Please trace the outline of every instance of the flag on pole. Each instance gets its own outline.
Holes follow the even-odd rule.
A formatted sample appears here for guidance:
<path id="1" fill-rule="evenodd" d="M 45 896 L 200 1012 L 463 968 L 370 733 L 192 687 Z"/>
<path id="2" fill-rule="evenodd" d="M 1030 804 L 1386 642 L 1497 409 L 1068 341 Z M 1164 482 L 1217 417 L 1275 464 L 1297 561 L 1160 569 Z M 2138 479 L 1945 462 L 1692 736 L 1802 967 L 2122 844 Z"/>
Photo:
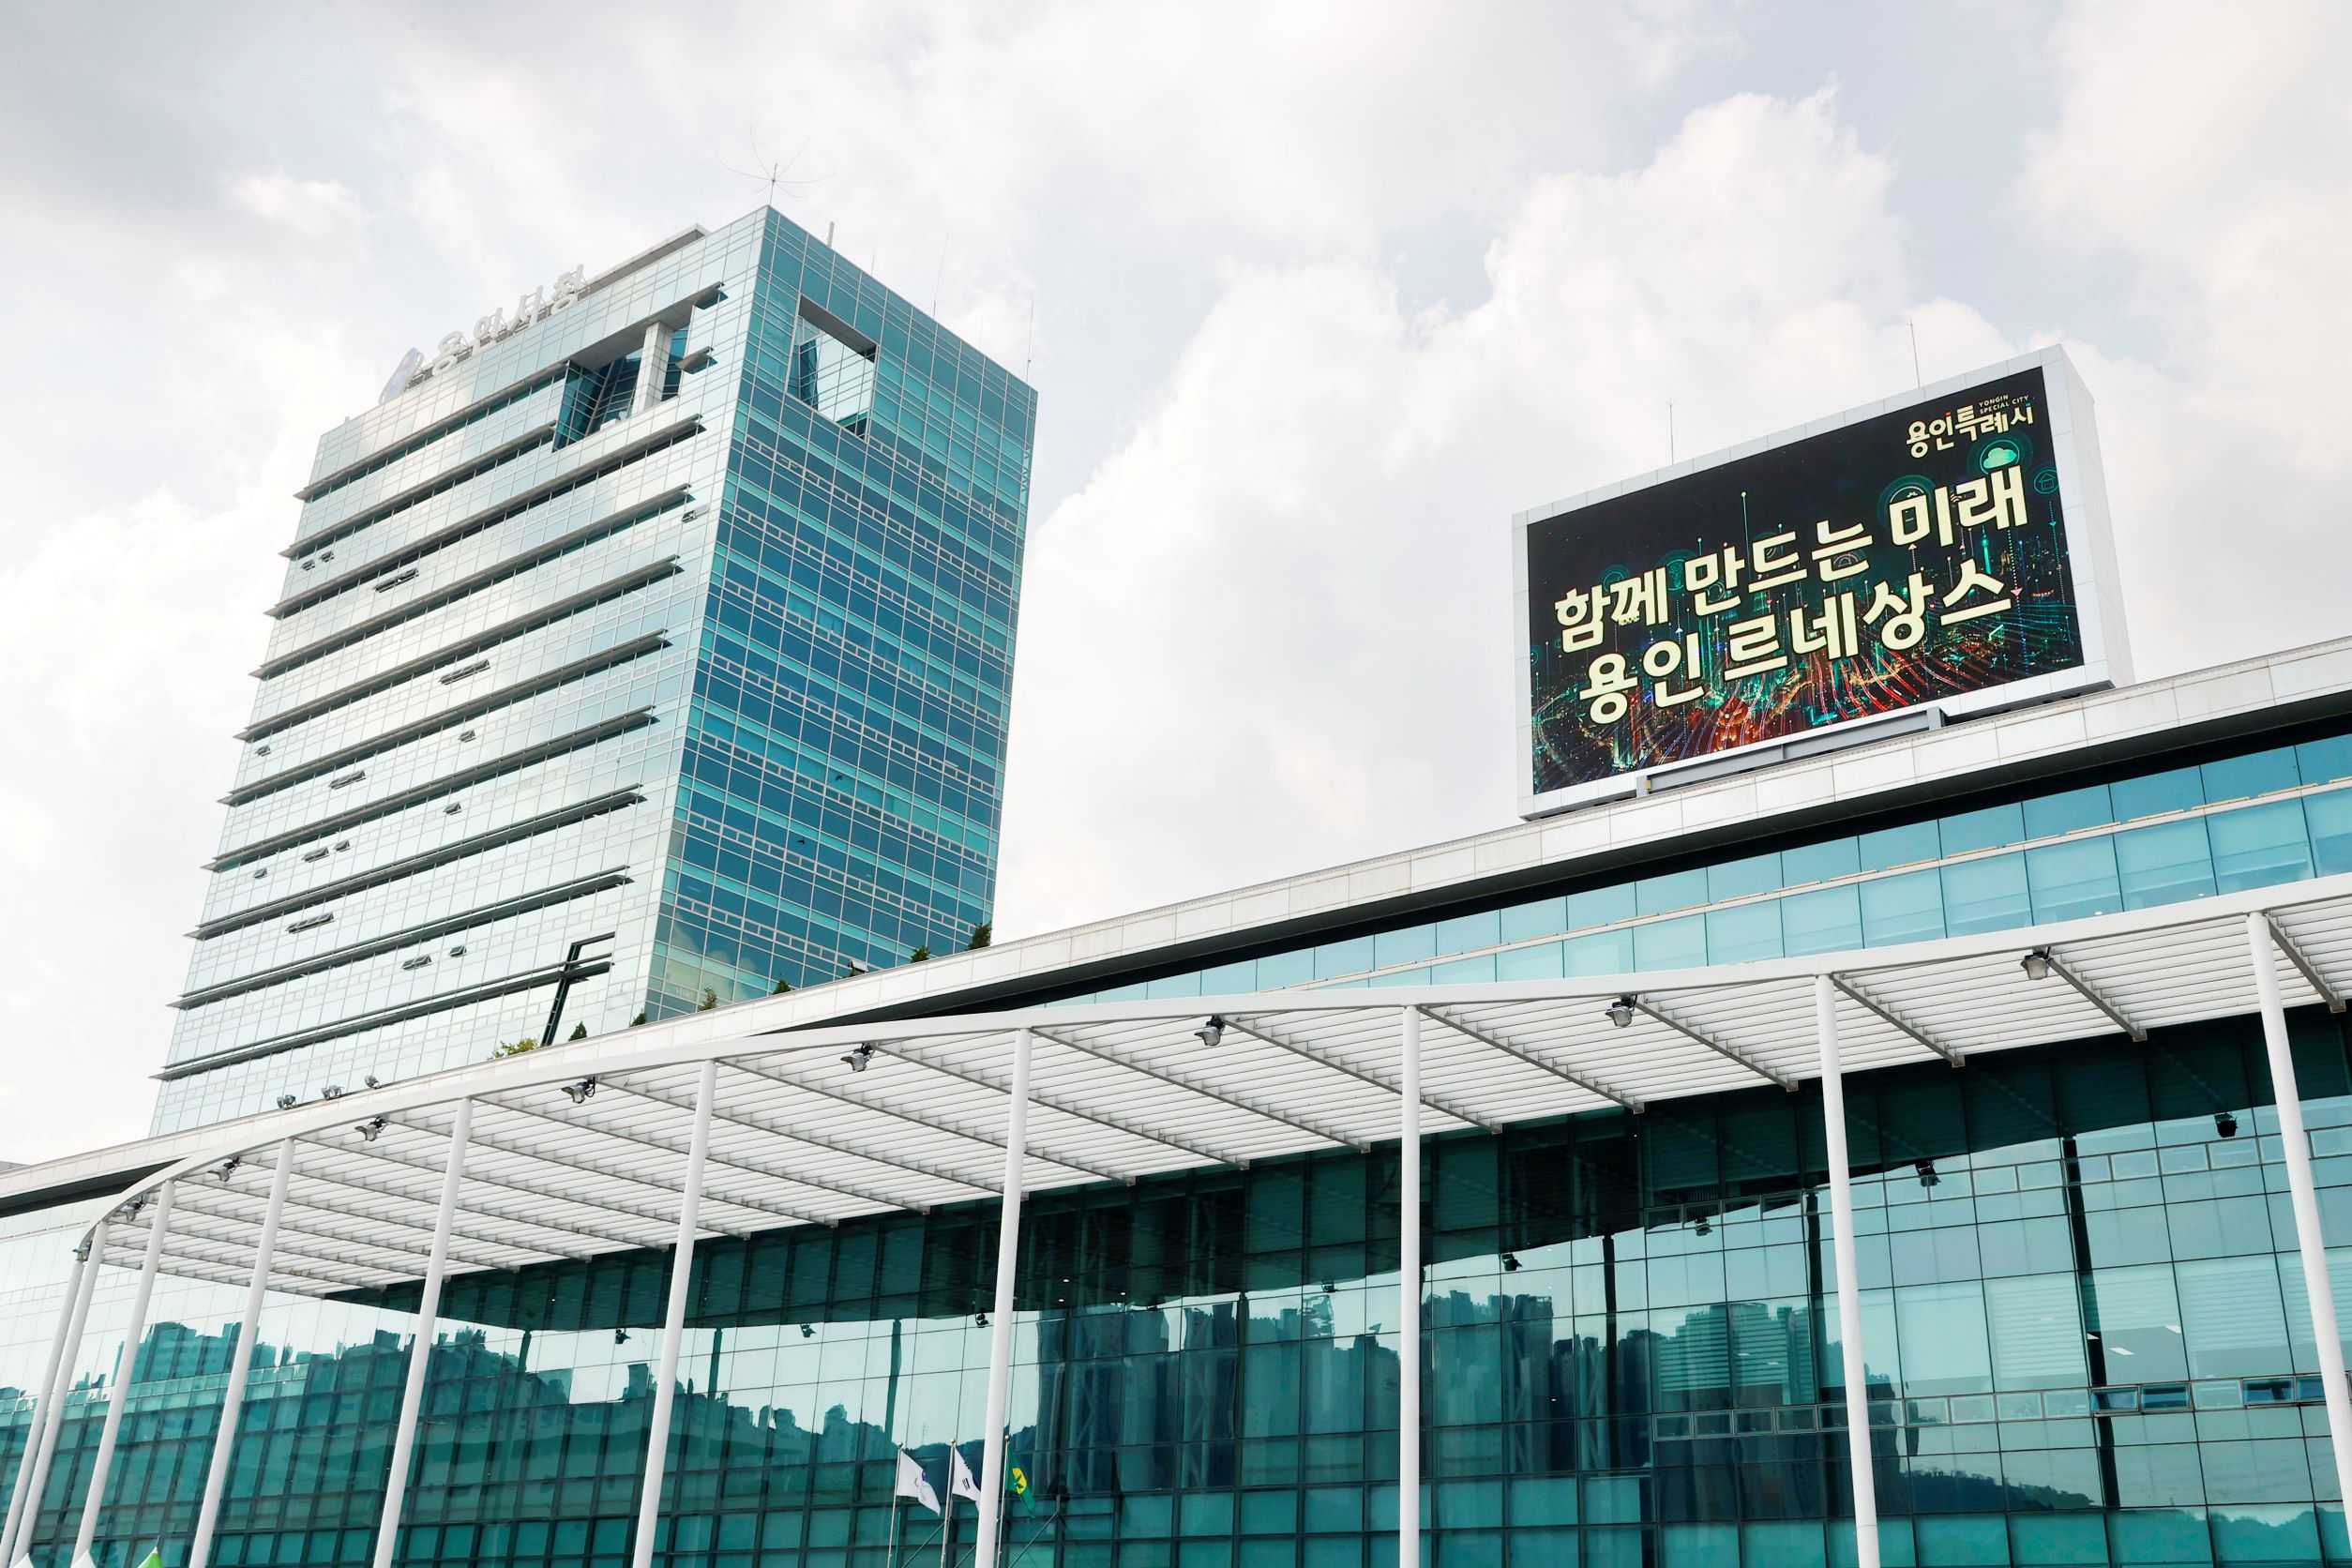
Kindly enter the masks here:
<path id="1" fill-rule="evenodd" d="M 950 1495 L 967 1497 L 978 1504 L 983 1500 L 980 1486 L 969 1469 L 958 1447 L 951 1444 L 949 1450 L 951 1463 L 950 1475 Z"/>
<path id="2" fill-rule="evenodd" d="M 940 1497 L 918 1462 L 901 1447 L 897 1452 L 896 1496 L 913 1499 L 934 1512 L 943 1512 Z"/>
<path id="3" fill-rule="evenodd" d="M 1031 1483 L 1023 1468 L 1018 1464 L 1008 1466 L 1008 1487 L 1024 1514 L 1033 1514 L 1035 1505 L 1034 1497 Z"/>
<path id="4" fill-rule="evenodd" d="M 138 1568 L 164 1568 L 158 1545 L 151 1549 L 150 1553 L 139 1563 Z"/>

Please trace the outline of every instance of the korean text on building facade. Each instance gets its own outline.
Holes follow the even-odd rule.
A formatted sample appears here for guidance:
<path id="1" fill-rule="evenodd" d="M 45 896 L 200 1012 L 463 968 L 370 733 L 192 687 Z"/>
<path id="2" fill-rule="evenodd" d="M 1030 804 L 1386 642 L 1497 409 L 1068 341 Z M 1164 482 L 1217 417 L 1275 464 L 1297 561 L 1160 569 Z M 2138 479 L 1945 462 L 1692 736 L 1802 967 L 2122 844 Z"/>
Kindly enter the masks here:
<path id="1" fill-rule="evenodd" d="M 1966 401 L 1898 410 L 1576 508 L 1530 527 L 1527 540 L 1533 788 L 1539 793 L 2072 668 L 2085 660 L 2040 369 L 2036 369 L 1972 388 Z"/>
<path id="2" fill-rule="evenodd" d="M 551 287 L 538 286 L 520 295 L 511 318 L 503 307 L 477 318 L 470 336 L 463 331 L 450 331 L 439 341 L 429 363 L 412 374 L 408 384 L 428 375 L 444 372 L 471 354 L 576 304 L 585 287 L 584 264 L 561 274 Z"/>

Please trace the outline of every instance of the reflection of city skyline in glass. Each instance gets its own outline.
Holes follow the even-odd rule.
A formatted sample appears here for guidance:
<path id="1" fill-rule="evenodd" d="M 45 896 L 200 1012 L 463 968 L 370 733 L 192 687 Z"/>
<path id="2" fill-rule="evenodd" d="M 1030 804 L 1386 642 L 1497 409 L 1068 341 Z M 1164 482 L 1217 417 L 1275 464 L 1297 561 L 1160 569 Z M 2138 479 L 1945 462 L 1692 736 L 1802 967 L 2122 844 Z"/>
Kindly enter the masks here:
<path id="1" fill-rule="evenodd" d="M 1849 1083 L 1874 1436 L 1888 1517 L 1928 1535 L 2074 1515 L 2102 1530 L 2182 1529 L 2285 1555 L 2316 1516 L 2301 1421 L 2317 1395 L 2288 1232 L 2272 1220 L 2260 1040 L 2237 1022 L 2158 1034 L 2144 1048 L 2093 1041 L 1869 1074 Z M 1548 1552 L 1568 1530 L 1591 1557 L 1615 1530 L 1660 1543 L 1736 1526 L 1752 1564 L 1847 1506 L 1839 1359 L 1816 1091 L 1714 1096 L 1429 1143 L 1424 1449 L 1437 1530 L 1492 1530 Z M 1149 1540 L 1377 1536 L 1395 1455 L 1396 1168 L 1395 1151 L 1325 1154 L 1035 1198 L 1025 1228 L 1010 1456 L 1034 1482 L 1036 1508 L 1009 1510 L 1011 1540 L 1068 1548 Z M 679 1553 L 835 1552 L 887 1535 L 895 1440 L 943 1483 L 948 1440 L 978 1463 L 994 1214 L 980 1207 L 708 1243 L 699 1249 L 665 1513 Z M 626 1554 L 668 1262 L 653 1253 L 452 1279 L 430 1378 L 402 1560 L 539 1563 Z M 410 1320 L 394 1295 L 272 1306 L 222 1530 L 244 1562 L 363 1561 L 382 1488 Z M 100 1563 L 120 1568 L 157 1534 L 186 1536 L 230 1349 L 218 1334 L 163 1321 L 143 1346 Z M 2298 1048 L 2322 1140 L 2352 1123 L 2342 1026 L 2314 1017 Z M 2093 1409 L 2225 1412 L 2233 1431 L 2297 1433 L 2253 1464 L 2243 1438 L 2198 1441 L 2195 1422 L 2110 1426 Z M 69 1405 L 57 1476 L 84 1477 L 103 1401 Z M 71 1536 L 70 1481 L 53 1479 L 38 1568 Z M 937 1558 L 936 1516 L 908 1508 L 898 1536 L 910 1563 Z M 234 1291 L 194 1288 L 174 1312 L 219 1324 Z M 0 1476 L 25 1430 L 23 1406 L 0 1418 Z"/>

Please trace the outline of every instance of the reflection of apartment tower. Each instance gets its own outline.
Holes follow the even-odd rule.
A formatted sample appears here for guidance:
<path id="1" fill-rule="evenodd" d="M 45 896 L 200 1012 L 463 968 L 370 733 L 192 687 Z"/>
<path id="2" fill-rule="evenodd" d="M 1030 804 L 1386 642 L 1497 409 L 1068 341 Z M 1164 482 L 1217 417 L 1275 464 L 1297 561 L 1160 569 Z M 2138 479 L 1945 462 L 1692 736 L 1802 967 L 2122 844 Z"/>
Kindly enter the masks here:
<path id="1" fill-rule="evenodd" d="M 484 1057 L 499 1044 L 543 1033 L 558 984 L 570 979 L 561 1028 L 593 1032 L 903 961 L 915 947 L 962 948 L 990 914 L 1034 403 L 1031 390 L 779 216 L 763 209 L 713 234 L 694 229 L 594 278 L 578 272 L 443 342 L 439 354 L 321 441 L 287 565 L 167 1065 L 156 1129 L 173 1130 Z"/>

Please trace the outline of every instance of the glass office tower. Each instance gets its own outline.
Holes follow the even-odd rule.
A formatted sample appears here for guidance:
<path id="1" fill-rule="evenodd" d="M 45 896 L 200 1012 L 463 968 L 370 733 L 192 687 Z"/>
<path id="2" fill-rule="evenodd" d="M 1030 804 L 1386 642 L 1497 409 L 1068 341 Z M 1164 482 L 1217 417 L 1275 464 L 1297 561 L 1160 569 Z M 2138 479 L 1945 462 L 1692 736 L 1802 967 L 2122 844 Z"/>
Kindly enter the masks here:
<path id="1" fill-rule="evenodd" d="M 991 906 L 1034 408 L 1033 390 L 772 210 L 710 234 L 696 228 L 593 279 L 576 271 L 447 339 L 377 406 L 324 436 L 303 505 L 207 895 L 154 1126 L 163 1133 L 474 1060 L 544 1032 L 556 991 L 568 979 L 559 1033 L 602 1032 L 967 944 Z"/>

